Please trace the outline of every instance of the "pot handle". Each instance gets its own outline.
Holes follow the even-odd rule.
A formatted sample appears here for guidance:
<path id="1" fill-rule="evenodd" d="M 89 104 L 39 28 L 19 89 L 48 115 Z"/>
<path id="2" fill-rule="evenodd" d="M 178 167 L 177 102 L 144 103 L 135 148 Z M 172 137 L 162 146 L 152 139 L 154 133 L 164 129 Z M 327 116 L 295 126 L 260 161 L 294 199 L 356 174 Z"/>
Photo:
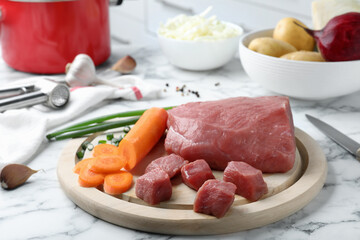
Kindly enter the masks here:
<path id="1" fill-rule="evenodd" d="M 109 5 L 112 6 L 121 5 L 123 1 L 124 0 L 109 0 Z"/>

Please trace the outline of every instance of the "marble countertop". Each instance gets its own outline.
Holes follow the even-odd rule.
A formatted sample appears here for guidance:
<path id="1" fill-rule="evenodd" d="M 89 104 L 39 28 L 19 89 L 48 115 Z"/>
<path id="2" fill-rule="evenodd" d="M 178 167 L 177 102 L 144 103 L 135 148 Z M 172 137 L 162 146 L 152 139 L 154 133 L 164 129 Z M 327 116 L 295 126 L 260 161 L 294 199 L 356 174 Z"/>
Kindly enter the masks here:
<path id="1" fill-rule="evenodd" d="M 92 216 L 75 205 L 65 194 L 59 184 L 57 177 L 57 162 L 68 140 L 49 143 L 45 142 L 43 146 L 28 164 L 31 168 L 43 170 L 31 177 L 27 184 L 13 191 L 0 190 L 0 239 L 98 239 L 103 237 L 110 239 L 270 239 L 360 239 L 360 163 L 351 155 L 320 132 L 305 117 L 306 113 L 320 118 L 360 142 L 360 91 L 347 96 L 320 101 L 305 101 L 291 98 L 290 100 L 295 126 L 304 131 L 318 142 L 326 156 L 328 164 L 327 178 L 324 186 L 318 195 L 307 205 L 296 213 L 277 222 L 259 228 L 231 234 L 211 236 L 174 236 L 153 234 L 119 227 Z M 225 66 L 216 70 L 201 72 L 185 71 L 172 66 L 162 54 L 156 41 L 142 46 L 138 45 L 123 46 L 113 41 L 112 56 L 99 70 L 111 64 L 119 57 L 129 53 L 137 60 L 138 66 L 134 73 L 150 83 L 162 86 L 166 91 L 163 98 L 155 100 L 125 101 L 107 101 L 93 108 L 80 118 L 73 120 L 74 122 L 102 115 L 134 109 L 140 109 L 156 106 L 161 107 L 195 101 L 213 100 L 239 96 L 263 96 L 277 94 L 268 91 L 249 79 L 244 71 L 238 58 L 235 58 Z M 0 85 L 30 75 L 12 70 L 0 59 Z M 199 91 L 200 97 L 191 94 L 182 96 L 175 88 L 184 86 L 192 90 Z"/>

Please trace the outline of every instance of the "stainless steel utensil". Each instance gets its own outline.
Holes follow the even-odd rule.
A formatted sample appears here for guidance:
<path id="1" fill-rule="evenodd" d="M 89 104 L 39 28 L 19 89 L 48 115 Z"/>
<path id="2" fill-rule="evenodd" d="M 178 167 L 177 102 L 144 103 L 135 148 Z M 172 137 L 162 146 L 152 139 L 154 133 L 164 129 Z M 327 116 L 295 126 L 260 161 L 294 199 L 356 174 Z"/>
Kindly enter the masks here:
<path id="1" fill-rule="evenodd" d="M 38 104 L 44 104 L 50 107 L 55 109 L 64 107 L 68 102 L 70 97 L 70 93 L 69 89 L 66 84 L 53 81 L 49 79 L 43 79 L 43 80 L 36 82 L 35 85 L 31 85 L 27 86 L 29 88 L 22 89 L 22 87 L 14 88 L 2 89 L 3 94 L 16 94 L 18 95 L 5 98 L 0 98 L 0 112 L 12 109 L 26 107 Z M 28 86 L 35 86 L 33 88 Z"/>
<path id="2" fill-rule="evenodd" d="M 19 95 L 26 93 L 33 92 L 35 89 L 35 85 L 27 85 L 23 86 L 17 87 L 4 88 L 0 88 L 0 99 L 5 98 L 6 98 Z"/>
<path id="3" fill-rule="evenodd" d="M 360 160 L 360 143 L 359 143 L 354 140 L 350 138 L 333 127 L 322 121 L 321 120 L 307 114 L 306 115 L 306 116 L 310 122 L 314 125 L 327 136 L 331 139 L 336 143 L 352 154 L 356 157 L 356 159 Z"/>

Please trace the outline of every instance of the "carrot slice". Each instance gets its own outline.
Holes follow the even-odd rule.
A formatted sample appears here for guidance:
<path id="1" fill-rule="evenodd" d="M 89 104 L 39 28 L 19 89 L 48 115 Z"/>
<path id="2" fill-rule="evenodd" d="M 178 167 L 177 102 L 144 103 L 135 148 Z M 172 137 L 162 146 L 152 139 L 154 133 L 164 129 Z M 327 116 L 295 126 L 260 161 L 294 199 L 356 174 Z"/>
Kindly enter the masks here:
<path id="1" fill-rule="evenodd" d="M 93 158 L 86 158 L 88 159 L 84 159 L 80 161 L 74 166 L 73 171 L 74 173 L 79 174 L 82 167 L 89 163 L 89 161 L 93 160 Z"/>
<path id="2" fill-rule="evenodd" d="M 104 183 L 104 174 L 94 172 L 90 170 L 91 165 L 92 165 L 90 160 L 89 163 L 83 166 L 80 171 L 78 181 L 81 187 L 96 187 Z"/>
<path id="3" fill-rule="evenodd" d="M 104 156 L 99 156 L 94 159 L 90 164 L 90 170 L 99 173 L 106 173 L 104 174 L 117 172 L 119 171 L 124 167 L 126 163 L 124 159 L 117 155 L 112 155 L 106 156 L 108 155 L 102 155 Z"/>
<path id="4" fill-rule="evenodd" d="M 118 147 L 114 145 L 108 144 L 104 143 L 106 144 L 99 144 L 94 147 L 93 152 L 93 156 L 95 157 L 100 156 L 117 155 L 118 153 Z"/>
<path id="5" fill-rule="evenodd" d="M 145 111 L 143 114 L 125 137 L 121 141 L 119 145 L 119 156 L 127 160 L 125 167 L 126 170 L 131 170 L 146 156 L 159 140 L 163 134 L 166 128 L 166 123 L 168 115 L 166 110 L 159 108 L 154 107 Z"/>
<path id="6" fill-rule="evenodd" d="M 111 195 L 117 195 L 125 192 L 130 189 L 130 188 L 132 184 L 133 178 L 132 174 L 126 171 L 119 171 L 121 172 L 106 175 L 104 181 L 104 192 L 105 192 Z"/>

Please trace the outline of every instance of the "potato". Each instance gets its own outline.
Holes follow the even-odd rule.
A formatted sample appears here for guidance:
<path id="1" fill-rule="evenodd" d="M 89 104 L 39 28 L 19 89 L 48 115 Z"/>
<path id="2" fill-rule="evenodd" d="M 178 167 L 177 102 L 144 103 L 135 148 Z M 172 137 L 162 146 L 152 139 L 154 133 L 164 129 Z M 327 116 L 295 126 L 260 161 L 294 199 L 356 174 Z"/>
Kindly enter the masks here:
<path id="1" fill-rule="evenodd" d="M 296 48 L 290 44 L 286 42 L 279 40 L 274 39 L 270 37 L 260 37 L 262 38 L 257 38 L 252 40 L 249 45 L 248 48 L 259 53 L 275 57 L 279 57 L 285 54 L 296 51 Z"/>
<path id="2" fill-rule="evenodd" d="M 306 27 L 307 26 L 300 21 L 294 18 L 288 17 L 280 20 L 277 24 L 273 32 L 273 38 L 287 42 L 294 46 L 297 50 L 306 50 L 311 51 L 313 50 L 315 45 L 315 41 L 313 37 L 309 35 L 306 31 L 299 26 L 294 23 L 295 22 L 301 25 L 302 26 Z"/>
<path id="3" fill-rule="evenodd" d="M 322 62 L 326 61 L 324 59 L 319 52 L 307 51 L 301 50 L 303 51 L 298 51 L 289 53 L 282 56 L 280 58 L 292 60 L 303 61 L 313 61 Z"/>

